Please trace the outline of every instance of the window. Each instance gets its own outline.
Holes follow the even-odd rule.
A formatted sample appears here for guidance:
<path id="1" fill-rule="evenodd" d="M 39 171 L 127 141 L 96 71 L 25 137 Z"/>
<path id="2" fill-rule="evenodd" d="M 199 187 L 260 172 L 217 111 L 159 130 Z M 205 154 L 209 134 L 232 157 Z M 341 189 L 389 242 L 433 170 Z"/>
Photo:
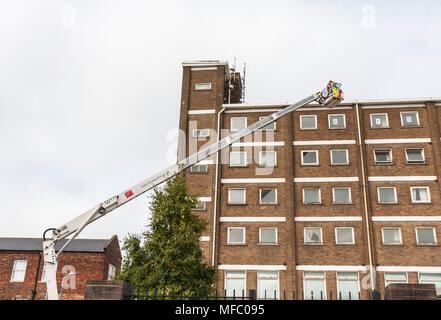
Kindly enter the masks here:
<path id="1" fill-rule="evenodd" d="M 399 273 L 385 272 L 384 276 L 385 278 L 385 286 L 386 288 L 389 284 L 398 283 L 408 283 L 407 274 L 408 273 Z"/>
<path id="2" fill-rule="evenodd" d="M 195 88 L 195 90 L 199 90 L 197 91 L 204 90 L 211 90 L 211 83 L 196 83 Z"/>
<path id="3" fill-rule="evenodd" d="M 435 230 L 434 228 L 416 228 L 417 244 L 420 245 L 435 245 L 437 244 Z"/>
<path id="4" fill-rule="evenodd" d="M 269 131 L 273 131 L 276 130 L 276 121 L 273 122 L 260 129 L 261 130 Z M 260 121 L 266 118 L 267 117 L 259 117 L 259 121 Z"/>
<path id="5" fill-rule="evenodd" d="M 392 163 L 392 150 L 388 149 L 389 150 L 374 150 L 374 158 L 376 163 Z"/>
<path id="6" fill-rule="evenodd" d="M 272 167 L 276 166 L 277 162 L 276 151 L 260 151 L 259 156 L 259 165 L 261 166 L 268 167 Z"/>
<path id="7" fill-rule="evenodd" d="M 207 173 L 208 169 L 207 165 L 193 165 L 190 170 L 192 174 L 193 173 Z"/>
<path id="8" fill-rule="evenodd" d="M 277 189 L 260 189 L 260 203 L 263 204 L 276 204 L 277 202 Z"/>
<path id="9" fill-rule="evenodd" d="M 315 115 L 304 115 L 300 116 L 300 129 L 309 130 L 313 129 L 317 129 L 317 116 Z"/>
<path id="10" fill-rule="evenodd" d="M 11 281 L 23 282 L 25 278 L 26 269 L 27 265 L 27 260 L 15 260 L 14 263 L 12 272 L 11 277 Z"/>
<path id="11" fill-rule="evenodd" d="M 193 137 L 196 138 L 204 138 L 209 137 L 209 129 L 195 129 L 197 130 L 193 130 Z"/>
<path id="12" fill-rule="evenodd" d="M 350 204 L 351 202 L 351 189 L 349 188 L 333 188 L 333 203 L 340 204 Z"/>
<path id="13" fill-rule="evenodd" d="M 246 152 L 242 151 L 233 151 L 231 152 L 230 153 L 230 166 L 235 167 L 243 167 L 247 165 L 246 156 Z"/>
<path id="14" fill-rule="evenodd" d="M 329 129 L 342 129 L 346 128 L 345 114 L 335 114 L 333 115 L 328 115 Z"/>
<path id="15" fill-rule="evenodd" d="M 116 276 L 116 267 L 114 265 L 110 264 L 109 263 L 108 274 L 108 279 L 106 280 L 114 280 Z"/>
<path id="16" fill-rule="evenodd" d="M 247 127 L 247 118 L 245 117 L 232 117 L 231 120 L 231 131 L 239 131 Z"/>
<path id="17" fill-rule="evenodd" d="M 386 245 L 398 245 L 402 244 L 401 232 L 400 228 L 382 228 L 382 236 L 383 244 Z"/>
<path id="18" fill-rule="evenodd" d="M 205 202 L 201 202 L 197 203 L 194 209 L 194 210 L 198 211 L 202 211 L 206 209 Z"/>
<path id="19" fill-rule="evenodd" d="M 343 300 L 359 300 L 359 292 L 360 290 L 359 285 L 358 272 L 337 272 L 337 283 L 338 299 Z"/>
<path id="20" fill-rule="evenodd" d="M 278 272 L 260 271 L 257 275 L 257 282 L 258 299 L 279 299 L 279 287 Z"/>
<path id="21" fill-rule="evenodd" d="M 419 116 L 417 111 L 413 111 L 415 112 L 401 112 L 401 123 L 403 127 L 417 127 L 420 125 L 419 120 Z"/>
<path id="22" fill-rule="evenodd" d="M 408 163 L 423 163 L 425 162 L 424 151 L 423 149 L 406 149 L 406 159 Z"/>
<path id="23" fill-rule="evenodd" d="M 233 297 L 237 297 L 246 296 L 246 272 L 244 271 L 227 271 L 225 275 L 225 288 L 227 297 L 231 298 Z"/>
<path id="24" fill-rule="evenodd" d="M 355 244 L 354 235 L 354 228 L 348 227 L 337 227 L 339 228 L 335 228 L 336 245 L 337 244 Z"/>
<path id="25" fill-rule="evenodd" d="M 424 284 L 435 284 L 436 289 L 438 297 L 440 294 L 441 296 L 441 274 L 427 273 L 419 273 L 419 283 Z"/>
<path id="26" fill-rule="evenodd" d="M 233 189 L 228 189 L 228 203 L 231 204 L 245 204 L 246 202 L 246 189 L 242 188 Z"/>
<path id="27" fill-rule="evenodd" d="M 345 165 L 349 163 L 348 160 L 348 150 L 331 150 L 331 163 L 335 165 Z"/>
<path id="28" fill-rule="evenodd" d="M 325 272 L 305 272 L 303 277 L 304 281 L 304 300 L 315 300 L 326 299 L 325 276 Z"/>
<path id="29" fill-rule="evenodd" d="M 397 203 L 396 190 L 394 187 L 379 187 L 378 190 L 378 200 L 380 204 L 391 203 Z"/>
<path id="30" fill-rule="evenodd" d="M 320 228 L 304 228 L 304 243 L 307 244 L 311 245 L 318 244 L 323 244 L 322 239 L 322 229 Z"/>
<path id="31" fill-rule="evenodd" d="M 431 199 L 430 196 L 430 191 L 429 187 L 412 187 L 410 188 L 411 192 L 411 198 L 413 203 L 430 203 Z"/>
<path id="32" fill-rule="evenodd" d="M 303 189 L 303 203 L 306 204 L 320 204 L 321 202 L 321 193 L 319 188 L 305 188 L 307 189 Z"/>
<path id="33" fill-rule="evenodd" d="M 259 243 L 262 244 L 277 244 L 277 228 L 260 228 L 259 231 Z"/>
<path id="34" fill-rule="evenodd" d="M 318 151 L 316 150 L 305 150 L 301 151 L 301 164 L 304 165 L 317 165 L 319 164 Z"/>
<path id="35" fill-rule="evenodd" d="M 227 243 L 230 244 L 245 244 L 245 228 L 243 227 L 232 227 L 228 228 L 228 234 Z"/>
<path id="36" fill-rule="evenodd" d="M 371 114 L 371 127 L 374 128 L 388 128 L 389 126 L 388 120 L 388 116 L 385 112 L 384 114 Z"/>

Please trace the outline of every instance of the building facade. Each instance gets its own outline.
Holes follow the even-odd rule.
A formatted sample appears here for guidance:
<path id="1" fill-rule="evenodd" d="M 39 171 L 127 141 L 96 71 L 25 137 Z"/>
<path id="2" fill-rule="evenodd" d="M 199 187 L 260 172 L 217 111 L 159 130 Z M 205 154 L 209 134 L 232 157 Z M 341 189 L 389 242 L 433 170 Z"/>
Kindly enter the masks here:
<path id="1" fill-rule="evenodd" d="M 187 170 L 186 175 L 190 192 L 199 194 L 200 203 L 194 211 L 210 223 L 201 241 L 201 246 L 207 263 L 218 269 L 218 290 L 226 290 L 228 296 L 247 294 L 249 289 L 256 289 L 259 298 L 316 299 L 366 299 L 374 288 L 382 293 L 389 283 L 434 283 L 441 289 L 441 192 L 439 178 L 441 174 L 441 99 L 429 99 L 370 101 L 345 101 L 331 110 L 312 104 L 287 115 L 215 156 Z M 289 104 L 241 104 L 242 84 L 239 73 L 230 70 L 227 61 L 184 61 L 180 118 L 181 137 L 177 158 L 182 159 L 198 150 L 287 106 Z"/>
<path id="2" fill-rule="evenodd" d="M 109 239 L 75 239 L 68 245 L 58 261 L 57 276 L 58 289 L 62 299 L 66 300 L 83 299 L 87 280 L 104 280 L 113 279 L 121 266 L 121 254 L 118 239 L 116 235 Z M 40 300 L 46 298 L 46 290 L 44 264 L 42 250 L 42 239 L 32 238 L 0 238 L 0 300 L 27 300 L 36 299 Z M 60 240 L 56 246 L 56 250 L 60 249 L 67 240 Z M 65 276 L 70 273 L 79 273 L 74 276 Z M 63 291 L 61 293 L 61 283 L 64 278 Z"/>

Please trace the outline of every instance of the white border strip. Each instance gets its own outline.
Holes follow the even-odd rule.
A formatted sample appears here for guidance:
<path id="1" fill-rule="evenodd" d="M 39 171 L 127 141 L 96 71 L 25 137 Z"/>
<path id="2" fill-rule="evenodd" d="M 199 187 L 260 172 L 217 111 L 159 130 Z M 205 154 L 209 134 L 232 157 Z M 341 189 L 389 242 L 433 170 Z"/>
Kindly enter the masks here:
<path id="1" fill-rule="evenodd" d="M 373 216 L 372 219 L 373 222 L 441 222 L 441 216 Z"/>
<path id="2" fill-rule="evenodd" d="M 384 182 L 403 181 L 435 181 L 437 180 L 437 176 L 378 176 L 376 177 L 368 177 L 368 181 L 373 182 Z"/>
<path id="3" fill-rule="evenodd" d="M 287 266 L 283 265 L 218 265 L 218 270 L 229 270 L 233 271 L 234 270 L 244 270 L 263 271 L 278 271 L 287 270 Z"/>
<path id="4" fill-rule="evenodd" d="M 366 272 L 367 270 L 366 266 L 346 266 L 326 265 L 298 265 L 297 267 L 296 265 L 296 270 L 301 271 L 355 271 Z"/>
<path id="5" fill-rule="evenodd" d="M 277 109 L 245 109 L 231 110 L 227 110 L 223 113 L 249 113 L 266 112 L 270 112 L 274 113 L 278 111 L 283 110 L 279 108 Z"/>
<path id="6" fill-rule="evenodd" d="M 209 242 L 211 238 L 209 237 L 211 236 L 202 236 L 201 238 L 200 236 L 200 241 L 203 242 Z"/>
<path id="7" fill-rule="evenodd" d="M 434 267 L 418 266 L 379 266 L 375 269 L 379 272 L 414 272 L 435 273 L 440 273 L 441 271 L 441 267 L 437 267 L 433 266 Z"/>
<path id="8" fill-rule="evenodd" d="M 236 184 L 255 183 L 285 183 L 285 178 L 246 178 L 242 179 L 221 179 L 221 183 L 225 184 L 229 183 L 232 184 Z"/>
<path id="9" fill-rule="evenodd" d="M 237 142 L 232 144 L 232 147 L 258 147 L 277 146 L 284 146 L 284 142 L 282 141 L 277 141 L 275 142 Z"/>
<path id="10" fill-rule="evenodd" d="M 193 115 L 210 114 L 215 114 L 215 109 L 207 109 L 203 110 L 192 110 L 188 111 L 188 115 Z"/>
<path id="11" fill-rule="evenodd" d="M 360 178 L 356 177 L 322 177 L 314 178 L 308 177 L 310 178 L 294 178 L 294 182 L 299 183 L 312 182 L 316 183 L 327 182 L 358 182 Z"/>
<path id="12" fill-rule="evenodd" d="M 354 107 L 351 106 L 347 106 L 349 107 L 338 107 L 328 108 L 320 107 L 306 108 L 302 108 L 295 110 L 295 112 L 310 111 L 314 111 L 337 110 L 350 110 Z"/>
<path id="13" fill-rule="evenodd" d="M 199 196 L 198 201 L 203 202 L 211 202 L 211 197 L 200 197 Z"/>
<path id="14" fill-rule="evenodd" d="M 214 164 L 214 161 L 212 160 L 203 160 L 199 162 L 198 161 L 197 165 L 210 165 Z"/>
<path id="15" fill-rule="evenodd" d="M 397 108 L 423 108 L 427 106 L 424 104 L 404 104 L 402 105 L 386 105 L 368 106 L 362 106 L 362 109 L 380 109 Z"/>
<path id="16" fill-rule="evenodd" d="M 194 71 L 199 71 L 212 70 L 216 70 L 219 68 L 215 67 L 191 67 L 191 70 Z"/>
<path id="17" fill-rule="evenodd" d="M 221 217 L 219 221 L 222 222 L 286 222 L 286 217 Z"/>
<path id="18" fill-rule="evenodd" d="M 428 138 L 416 138 L 414 139 L 373 139 L 365 140 L 365 144 L 394 144 L 413 143 L 430 143 L 432 139 Z"/>
<path id="19" fill-rule="evenodd" d="M 356 140 L 324 140 L 322 141 L 295 141 L 294 140 L 293 145 L 298 146 L 319 145 L 349 145 L 356 144 Z"/>
<path id="20" fill-rule="evenodd" d="M 353 216 L 351 217 L 297 217 L 296 216 L 295 221 L 302 222 L 341 222 L 348 221 L 346 222 L 357 221 L 362 221 L 362 217 L 360 216 Z"/>

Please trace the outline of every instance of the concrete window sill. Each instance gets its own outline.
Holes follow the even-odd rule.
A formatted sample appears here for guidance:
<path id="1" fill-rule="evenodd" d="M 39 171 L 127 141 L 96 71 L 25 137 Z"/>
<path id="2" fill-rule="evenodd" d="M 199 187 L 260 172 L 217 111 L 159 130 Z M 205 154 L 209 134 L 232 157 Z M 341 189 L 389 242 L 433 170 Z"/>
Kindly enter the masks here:
<path id="1" fill-rule="evenodd" d="M 322 247 L 326 245 L 324 243 L 318 244 L 312 244 L 304 243 L 301 245 L 311 247 Z"/>
<path id="2" fill-rule="evenodd" d="M 434 205 L 434 203 L 432 202 L 411 202 L 408 204 L 413 205 Z"/>
<path id="3" fill-rule="evenodd" d="M 280 206 L 280 203 L 258 203 L 257 206 Z"/>
<path id="4" fill-rule="evenodd" d="M 376 130 L 387 129 L 391 129 L 391 127 L 389 126 L 387 127 L 370 127 L 371 130 Z"/>
<path id="5" fill-rule="evenodd" d="M 399 128 L 404 129 L 409 129 L 420 128 L 424 128 L 420 125 L 415 125 L 417 126 L 402 126 Z"/>
<path id="6" fill-rule="evenodd" d="M 226 246 L 249 246 L 246 244 L 237 244 L 227 243 Z"/>
<path id="7" fill-rule="evenodd" d="M 256 245 L 261 246 L 280 246 L 280 244 L 276 243 L 259 243 Z"/>
<path id="8" fill-rule="evenodd" d="M 238 203 L 227 203 L 228 206 L 247 206 L 247 203 L 242 203 L 244 204 Z"/>
<path id="9" fill-rule="evenodd" d="M 304 206 L 322 206 L 325 204 L 321 203 L 303 203 Z"/>
<path id="10" fill-rule="evenodd" d="M 343 206 L 348 205 L 354 205 L 356 204 L 352 202 L 350 203 L 331 203 L 331 205 Z"/>
<path id="11" fill-rule="evenodd" d="M 394 162 L 374 162 L 374 166 L 396 166 L 396 163 Z"/>
<path id="12" fill-rule="evenodd" d="M 400 203 L 399 202 L 393 203 L 381 203 L 377 202 L 376 205 L 387 205 L 385 206 L 390 205 L 400 205 Z"/>
<path id="13" fill-rule="evenodd" d="M 406 165 L 429 165 L 429 163 L 427 162 L 406 162 Z"/>

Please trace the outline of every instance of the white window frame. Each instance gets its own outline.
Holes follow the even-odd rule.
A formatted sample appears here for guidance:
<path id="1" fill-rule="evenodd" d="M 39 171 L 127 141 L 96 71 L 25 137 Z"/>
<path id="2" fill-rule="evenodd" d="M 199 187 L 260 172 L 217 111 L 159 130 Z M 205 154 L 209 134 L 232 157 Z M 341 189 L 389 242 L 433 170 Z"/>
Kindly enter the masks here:
<path id="1" fill-rule="evenodd" d="M 308 188 L 304 188 L 302 189 L 303 203 L 305 205 L 316 204 L 320 204 L 322 203 L 321 194 L 321 188 L 317 188 L 309 187 L 311 188 L 306 187 Z M 318 190 L 319 202 L 317 203 L 306 203 L 305 200 L 305 190 Z"/>
<path id="2" fill-rule="evenodd" d="M 26 277 L 26 273 L 28 264 L 28 260 L 24 259 L 17 259 L 15 260 L 14 261 L 13 266 L 11 274 L 10 282 L 24 282 Z M 16 264 L 18 264 L 18 262 L 25 262 L 24 269 L 17 270 L 16 268 Z M 21 277 L 19 278 L 15 276 L 15 272 L 17 272 L 18 271 L 23 272 L 23 276 L 21 279 Z"/>
<path id="3" fill-rule="evenodd" d="M 383 277 L 384 275 L 384 281 L 385 289 L 389 284 L 400 283 L 408 283 L 408 276 L 407 272 L 384 272 Z M 394 280 L 387 280 L 386 274 L 405 274 L 406 276 L 406 282 L 398 282 Z"/>
<path id="4" fill-rule="evenodd" d="M 277 188 L 261 188 L 263 189 L 259 189 L 259 203 L 262 204 L 277 204 L 278 202 L 278 195 Z M 275 190 L 275 202 L 262 202 L 262 196 L 261 191 L 263 190 Z"/>
<path id="5" fill-rule="evenodd" d="M 324 244 L 323 239 L 323 231 L 321 227 L 304 227 L 304 239 L 303 244 L 306 245 L 322 245 Z M 306 229 L 319 229 L 320 231 L 320 243 L 307 243 L 306 240 Z"/>
<path id="6" fill-rule="evenodd" d="M 317 116 L 318 115 L 300 115 L 299 119 L 300 121 L 300 130 L 316 130 L 318 129 Z M 315 127 L 313 128 L 303 128 L 302 124 L 302 120 L 303 118 L 307 118 L 308 117 L 314 117 L 315 119 Z"/>
<path id="7" fill-rule="evenodd" d="M 328 114 L 328 128 L 331 129 L 346 129 L 346 115 L 344 114 Z M 333 117 L 334 116 L 343 116 L 343 122 L 344 126 L 342 127 L 332 128 L 331 123 L 331 117 Z"/>
<path id="8" fill-rule="evenodd" d="M 246 167 L 247 165 L 247 152 L 245 151 L 230 151 L 230 155 L 229 153 L 230 159 L 229 166 L 232 167 Z M 232 155 L 235 154 L 239 154 L 244 154 L 244 164 L 232 164 Z"/>
<path id="9" fill-rule="evenodd" d="M 388 113 L 371 113 L 370 116 L 371 128 L 377 129 L 388 128 L 391 126 L 389 124 Z M 381 116 L 384 115 L 386 116 L 386 126 L 382 127 L 384 126 L 378 127 L 379 126 L 374 126 L 373 120 L 373 116 Z"/>
<path id="10" fill-rule="evenodd" d="M 246 271 L 232 270 L 226 270 L 224 274 L 224 287 L 226 291 L 228 291 L 227 286 L 227 280 L 230 279 L 241 279 L 243 280 L 244 288 L 244 296 L 246 296 L 247 278 L 247 273 Z M 236 276 L 238 275 L 228 277 L 228 272 L 241 272 L 244 274 L 240 276 Z M 235 292 L 235 297 L 240 297 L 242 296 L 242 292 L 240 292 L 237 296 Z M 230 296 L 226 298 L 232 298 L 232 296 Z"/>
<path id="11" fill-rule="evenodd" d="M 243 129 L 239 129 L 233 128 L 233 120 L 236 119 L 245 119 L 245 124 L 244 128 L 247 128 L 247 117 L 232 117 L 230 120 L 230 132 L 236 132 L 241 130 Z"/>
<path id="12" fill-rule="evenodd" d="M 266 167 L 276 167 L 277 165 L 277 152 L 275 151 L 259 151 L 259 166 L 264 166 L 263 164 L 262 161 L 262 153 L 273 153 L 274 155 L 274 166 L 265 166 Z"/>
<path id="13" fill-rule="evenodd" d="M 234 245 L 241 245 L 246 244 L 246 228 L 244 227 L 228 227 L 227 230 L 227 244 Z M 230 230 L 239 230 L 239 229 L 243 230 L 243 241 L 241 242 L 231 242 L 230 239 Z"/>
<path id="14" fill-rule="evenodd" d="M 260 276 L 260 273 L 266 272 L 270 272 L 278 274 L 277 275 L 276 279 L 277 281 L 277 291 L 276 300 L 279 300 L 280 298 L 280 278 L 279 271 L 266 271 L 262 270 L 257 272 L 257 299 L 266 299 L 264 298 L 259 298 L 260 294 L 259 285 L 259 280 L 262 279 L 274 279 L 272 276 L 272 278 Z M 272 292 L 271 294 L 267 295 L 266 300 L 274 299 L 274 293 Z"/>
<path id="15" fill-rule="evenodd" d="M 341 245 L 354 245 L 355 243 L 355 232 L 353 227 L 335 227 L 335 243 Z M 344 243 L 338 242 L 337 230 L 339 229 L 351 229 L 352 237 L 352 242 L 348 242 Z"/>
<path id="16" fill-rule="evenodd" d="M 275 121 L 271 123 L 264 127 L 258 130 L 267 131 L 276 131 L 277 127 L 276 125 L 276 121 Z M 259 118 L 259 122 L 260 121 L 268 117 L 269 116 L 260 116 Z M 269 126 L 270 125 L 274 125 L 274 128 L 266 129 L 267 126 Z"/>
<path id="17" fill-rule="evenodd" d="M 409 111 L 405 112 L 400 112 L 401 126 L 404 127 L 419 127 L 420 125 L 419 112 L 417 111 Z M 406 113 L 414 113 L 416 114 L 417 124 L 415 125 L 405 125 L 404 119 L 403 118 L 403 114 L 405 114 Z"/>
<path id="18" fill-rule="evenodd" d="M 398 201 L 396 187 L 377 187 L 377 195 L 378 203 L 381 204 L 394 204 L 398 203 Z M 380 189 L 394 189 L 394 193 L 395 201 L 393 202 L 381 202 L 380 193 Z"/>
<path id="19" fill-rule="evenodd" d="M 406 162 L 409 163 L 425 163 L 425 157 L 424 148 L 406 148 L 405 150 Z M 422 158 L 424 158 L 420 161 L 411 161 L 409 160 L 407 152 L 409 150 L 421 150 Z"/>
<path id="20" fill-rule="evenodd" d="M 191 166 L 190 171 L 192 173 L 198 173 L 203 174 L 208 173 L 208 165 L 194 164 L 196 165 Z M 198 167 L 204 167 L 205 169 L 206 170 L 202 172 L 200 171 L 193 171 Z"/>
<path id="21" fill-rule="evenodd" d="M 203 205 L 203 208 L 200 208 L 196 207 L 192 209 L 195 211 L 205 211 L 206 209 L 206 203 L 204 202 L 200 202 L 195 205 Z"/>
<path id="22" fill-rule="evenodd" d="M 207 91 L 212 90 L 212 83 L 196 83 L 195 86 L 195 90 L 198 91 Z"/>
<path id="23" fill-rule="evenodd" d="M 347 280 L 346 281 L 350 280 L 355 281 L 355 278 L 345 278 L 343 277 L 339 278 L 339 273 L 341 274 L 344 273 L 352 273 L 357 274 L 357 279 L 356 279 L 358 286 L 358 287 L 356 299 L 353 299 L 353 297 L 351 297 L 351 300 L 359 300 L 359 295 L 357 294 L 362 293 L 361 292 L 359 274 L 360 273 L 356 272 L 347 271 L 345 272 L 336 272 L 336 278 L 337 296 L 338 294 L 337 299 L 340 299 L 340 291 L 339 280 L 343 281 Z"/>
<path id="24" fill-rule="evenodd" d="M 416 239 L 417 245 L 422 246 L 435 246 L 437 245 L 437 241 L 436 230 L 434 227 L 416 227 L 415 230 Z M 419 243 L 418 233 L 418 229 L 432 229 L 433 234 L 435 242 L 436 243 L 430 244 L 424 244 Z"/>
<path id="25" fill-rule="evenodd" d="M 228 191 L 228 204 L 246 204 L 246 188 L 229 188 Z M 243 190 L 244 192 L 244 202 L 232 202 L 231 199 L 230 190 Z"/>
<path id="26" fill-rule="evenodd" d="M 334 187 L 332 188 L 333 202 L 335 204 L 352 204 L 352 192 L 351 187 Z M 336 202 L 335 195 L 335 194 L 334 190 L 338 190 L 338 189 L 342 190 L 343 189 L 348 189 L 349 191 L 349 202 Z"/>
<path id="27" fill-rule="evenodd" d="M 107 277 L 108 279 L 106 280 L 115 280 L 116 276 L 116 267 L 112 264 L 109 263 L 108 272 L 108 277 Z M 113 277 L 111 277 L 111 268 L 114 272 Z"/>
<path id="28" fill-rule="evenodd" d="M 278 229 L 275 227 L 260 227 L 259 230 L 259 244 L 262 245 L 277 245 L 278 243 Z M 274 243 L 270 243 L 262 242 L 261 237 L 261 233 L 262 229 L 270 229 L 275 230 L 275 241 Z"/>
<path id="29" fill-rule="evenodd" d="M 310 300 L 306 297 L 311 293 L 307 293 L 306 290 L 306 280 L 322 280 L 324 285 L 323 286 L 324 291 L 323 294 L 323 300 L 327 300 L 327 289 L 326 272 L 324 271 L 315 271 L 313 272 L 308 272 L 311 273 L 321 273 L 324 275 L 321 277 L 316 277 L 306 278 L 305 275 L 306 272 L 303 272 L 303 298 L 306 300 Z M 321 299 L 320 295 L 317 299 L 314 298 L 314 300 L 320 300 Z"/>
<path id="30" fill-rule="evenodd" d="M 374 159 L 375 163 L 388 164 L 393 163 L 393 154 L 392 149 L 373 149 L 374 157 Z M 390 156 L 390 161 L 379 161 L 376 154 L 377 150 L 379 152 L 384 152 L 388 151 Z"/>
<path id="31" fill-rule="evenodd" d="M 192 133 L 192 137 L 195 138 L 206 138 L 210 136 L 210 130 L 205 128 L 206 129 L 194 129 Z M 205 132 L 205 134 L 201 134 L 204 132 Z"/>
<path id="32" fill-rule="evenodd" d="M 423 280 L 423 282 L 421 282 L 421 275 L 424 274 L 428 274 L 432 275 L 434 274 L 441 275 L 440 273 L 432 272 L 418 272 L 418 283 L 423 284 L 427 283 L 428 284 L 435 284 L 433 283 L 438 282 L 441 284 L 440 280 L 439 279 L 435 279 L 431 280 L 432 279 L 427 280 Z M 441 287 L 437 287 L 436 289 L 438 297 L 440 294 L 441 296 Z"/>
<path id="33" fill-rule="evenodd" d="M 431 203 L 431 198 L 430 187 L 426 186 L 414 186 L 410 187 L 410 190 L 412 203 L 418 204 L 421 203 Z M 427 190 L 428 200 L 426 201 L 418 201 L 414 199 L 413 189 L 425 189 Z"/>
<path id="34" fill-rule="evenodd" d="M 319 154 L 318 150 L 301 150 L 301 164 L 304 166 L 314 166 L 319 165 Z M 316 163 L 304 163 L 303 158 L 303 154 L 306 152 L 315 152 L 316 154 Z"/>
<path id="35" fill-rule="evenodd" d="M 390 246 L 397 245 L 401 245 L 403 244 L 402 240 L 402 236 L 401 229 L 400 227 L 384 227 L 381 229 L 382 239 L 382 244 L 385 245 L 392 245 Z M 384 230 L 393 230 L 391 229 L 395 230 L 398 229 L 399 239 L 399 243 L 386 243 L 385 241 L 384 234 Z"/>
<path id="36" fill-rule="evenodd" d="M 348 165 L 349 163 L 349 154 L 348 149 L 332 149 L 334 150 L 330 150 L 330 154 L 331 162 L 332 165 Z M 346 153 L 346 163 L 334 163 L 333 155 L 333 151 L 345 151 Z"/>

